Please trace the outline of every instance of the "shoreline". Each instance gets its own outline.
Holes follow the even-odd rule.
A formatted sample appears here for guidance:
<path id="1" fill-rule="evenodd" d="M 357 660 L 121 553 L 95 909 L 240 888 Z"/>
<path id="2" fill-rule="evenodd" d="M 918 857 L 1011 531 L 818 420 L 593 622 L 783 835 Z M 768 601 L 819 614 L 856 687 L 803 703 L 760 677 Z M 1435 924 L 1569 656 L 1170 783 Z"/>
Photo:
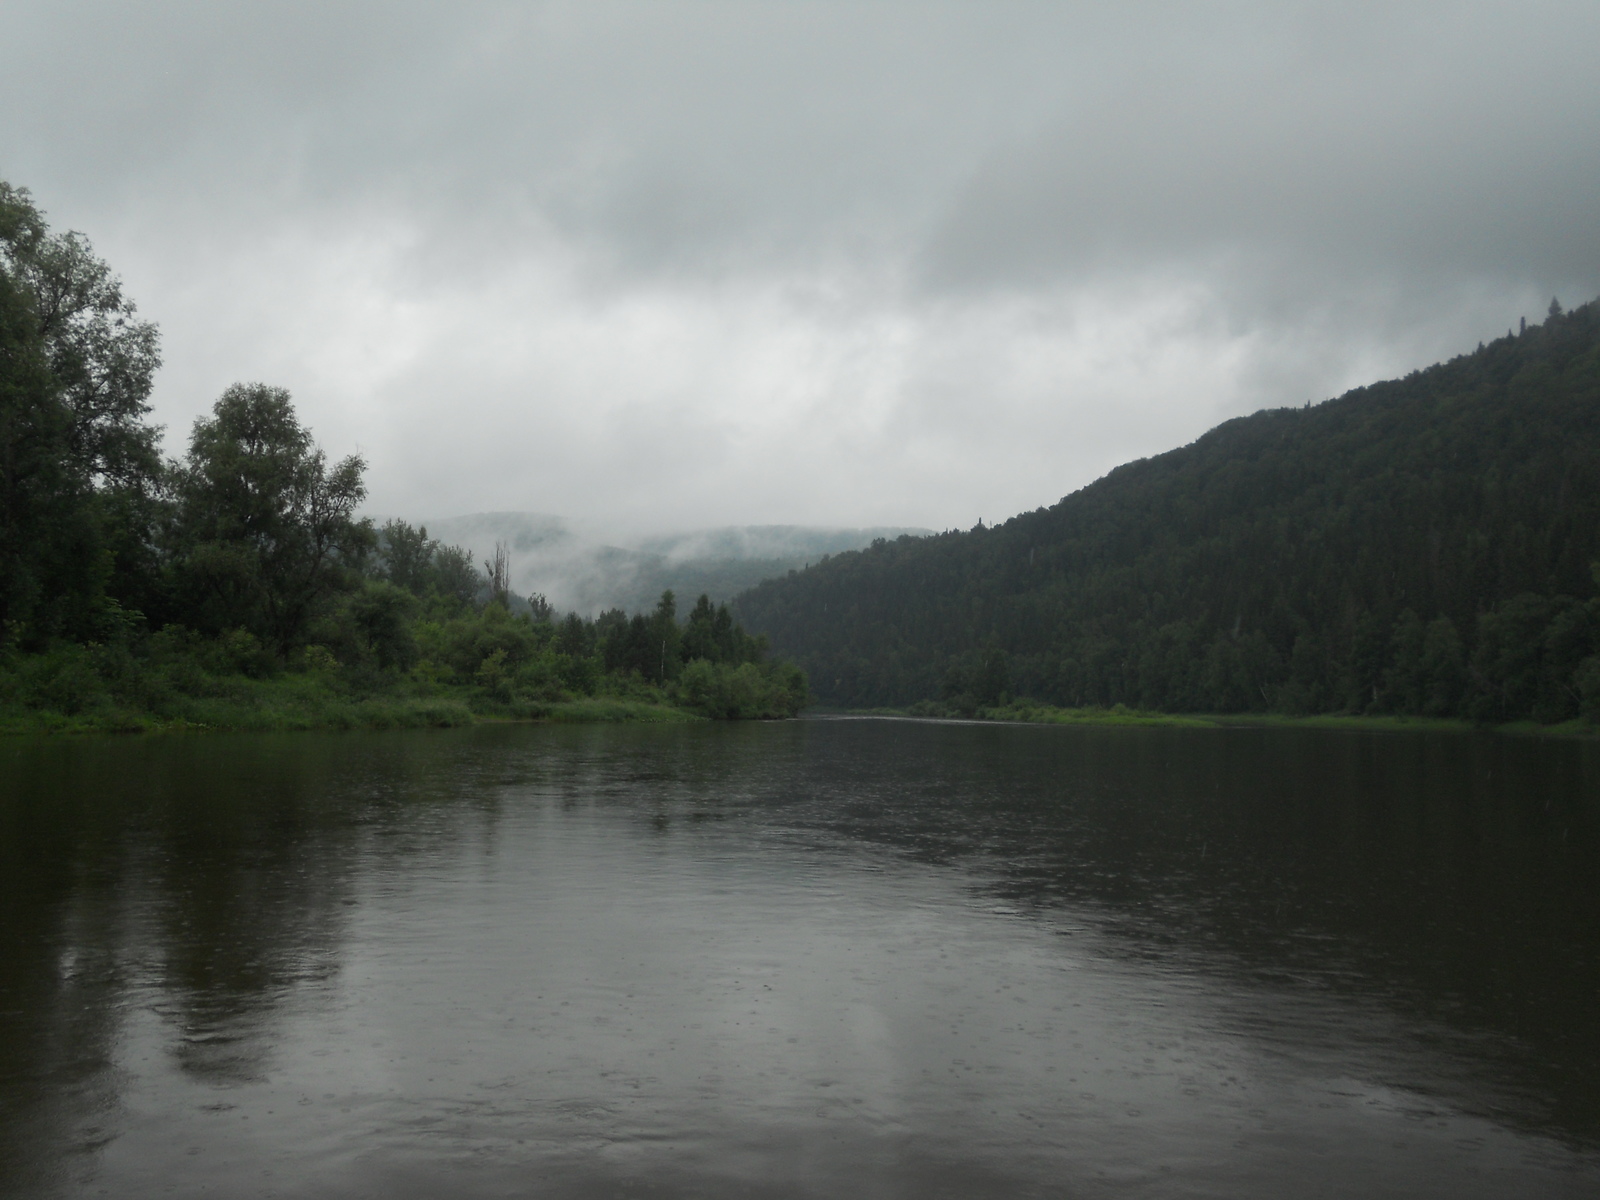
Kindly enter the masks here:
<path id="1" fill-rule="evenodd" d="M 591 697 L 563 700 L 472 705 L 474 698 L 454 695 L 338 697 L 329 695 L 283 697 L 264 689 L 246 698 L 208 699 L 173 706 L 181 711 L 165 714 L 122 708 L 103 708 L 71 715 L 52 710 L 12 708 L 0 711 L 0 737 L 153 735 L 201 733 L 292 732 L 458 728 L 473 725 L 508 723 L 578 724 L 632 723 L 649 724 L 706 722 L 711 718 L 656 698 Z"/>
<path id="2" fill-rule="evenodd" d="M 1359 732 L 1495 733 L 1508 736 L 1585 740 L 1600 739 L 1600 726 L 1580 718 L 1546 726 L 1527 720 L 1496 724 L 1476 722 L 1467 719 L 1395 715 L 1359 715 L 1321 714 L 1300 716 L 1270 713 L 1182 714 L 1130 709 L 1120 705 L 1109 708 L 1061 708 L 1039 704 L 993 709 L 981 709 L 966 715 L 914 711 L 915 707 L 855 709 L 813 707 L 806 715 L 817 717 L 879 718 L 985 724 L 1078 725 L 1103 727 L 1263 728 L 1339 730 Z"/>
<path id="3" fill-rule="evenodd" d="M 492 724 L 681 724 L 706 722 L 714 719 L 668 702 L 665 697 L 605 696 L 490 704 L 471 694 L 341 697 L 324 692 L 286 696 L 258 684 L 248 695 L 200 700 L 181 706 L 191 711 L 168 715 L 118 708 L 71 714 L 48 710 L 0 709 L 0 736 L 82 736 L 430 729 Z M 1015 705 L 966 714 L 914 711 L 915 707 L 850 709 L 819 706 L 805 709 L 800 716 L 825 719 L 888 719 L 967 724 L 1010 724 L 1136 728 L 1305 729 L 1357 732 L 1497 733 L 1506 736 L 1585 740 L 1600 739 L 1600 727 L 1581 718 L 1550 726 L 1524 721 L 1489 725 L 1464 719 L 1393 715 L 1185 714 L 1123 708 L 1063 708 L 1041 705 Z"/>

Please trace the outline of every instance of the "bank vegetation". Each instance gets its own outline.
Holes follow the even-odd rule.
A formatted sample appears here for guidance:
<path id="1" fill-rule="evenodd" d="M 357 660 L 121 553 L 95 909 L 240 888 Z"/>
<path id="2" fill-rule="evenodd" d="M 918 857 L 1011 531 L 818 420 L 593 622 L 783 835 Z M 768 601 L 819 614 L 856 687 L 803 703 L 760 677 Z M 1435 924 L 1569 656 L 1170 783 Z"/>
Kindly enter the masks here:
<path id="1" fill-rule="evenodd" d="M 685 615 L 668 591 L 650 613 L 555 614 L 541 596 L 515 596 L 504 551 L 486 564 L 400 520 L 377 527 L 360 515 L 366 463 L 356 454 L 331 462 L 298 419 L 288 392 L 262 384 L 235 384 L 195 423 L 183 458 L 164 461 L 148 414 L 160 340 L 82 236 L 52 233 L 27 192 L 0 182 L 0 730 L 258 729 L 450 725 L 485 719 L 668 720 L 792 717 L 809 699 L 805 677 L 703 596 Z"/>

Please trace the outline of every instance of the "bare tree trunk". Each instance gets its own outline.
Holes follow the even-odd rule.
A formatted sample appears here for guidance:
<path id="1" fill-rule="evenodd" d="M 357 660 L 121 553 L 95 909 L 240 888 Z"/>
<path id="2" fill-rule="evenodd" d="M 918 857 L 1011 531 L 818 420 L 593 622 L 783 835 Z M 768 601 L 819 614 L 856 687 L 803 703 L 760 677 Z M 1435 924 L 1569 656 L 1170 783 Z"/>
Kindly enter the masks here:
<path id="1" fill-rule="evenodd" d="M 505 543 L 496 541 L 493 560 L 484 566 L 489 582 L 491 602 L 496 601 L 509 608 L 510 589 L 509 584 L 509 553 Z"/>

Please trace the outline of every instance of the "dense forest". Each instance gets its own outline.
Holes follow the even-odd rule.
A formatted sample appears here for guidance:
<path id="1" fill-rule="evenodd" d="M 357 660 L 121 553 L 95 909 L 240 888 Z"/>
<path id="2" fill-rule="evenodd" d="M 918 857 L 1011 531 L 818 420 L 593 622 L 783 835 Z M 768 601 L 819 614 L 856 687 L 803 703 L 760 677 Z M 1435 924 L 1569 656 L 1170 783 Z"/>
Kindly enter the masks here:
<path id="1" fill-rule="evenodd" d="M 479 714 L 586 719 L 661 717 L 666 711 L 722 718 L 792 716 L 807 700 L 806 679 L 704 597 L 682 618 L 669 591 L 650 613 L 558 618 L 541 598 L 512 595 L 503 554 L 478 569 L 470 555 L 398 520 L 378 528 L 358 516 L 365 465 L 356 455 L 331 463 L 297 419 L 288 392 L 263 385 L 234 385 L 194 427 L 183 459 L 163 461 L 148 401 L 160 361 L 158 333 L 123 295 L 118 281 L 81 235 L 51 233 L 27 192 L 0 182 L 0 727 L 142 727 L 157 723 L 267 727 L 319 724 L 455 723 Z"/>
<path id="2" fill-rule="evenodd" d="M 1546 320 L 1445 363 L 1314 406 L 1270 410 L 1227 422 L 1185 447 L 1122 467 L 1057 503 L 994 526 L 880 543 L 762 584 L 735 600 L 735 614 L 806 668 L 820 700 L 845 707 L 920 705 L 919 711 L 970 713 L 1025 697 L 1062 706 L 1127 706 L 1176 712 L 1411 714 L 1552 723 L 1600 712 L 1600 301 L 1564 314 L 1553 300 Z"/>

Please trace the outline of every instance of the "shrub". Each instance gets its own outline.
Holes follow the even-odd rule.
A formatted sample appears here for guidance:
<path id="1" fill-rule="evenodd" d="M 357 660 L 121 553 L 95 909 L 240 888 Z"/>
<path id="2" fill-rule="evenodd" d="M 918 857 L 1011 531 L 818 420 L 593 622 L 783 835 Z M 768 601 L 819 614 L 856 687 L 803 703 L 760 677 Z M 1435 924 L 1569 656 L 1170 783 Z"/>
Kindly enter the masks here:
<path id="1" fill-rule="evenodd" d="M 676 697 L 683 706 L 714 719 L 775 719 L 791 717 L 798 713 L 808 698 L 804 674 L 791 665 L 778 663 L 729 665 L 696 658 L 684 668 L 675 686 Z"/>

